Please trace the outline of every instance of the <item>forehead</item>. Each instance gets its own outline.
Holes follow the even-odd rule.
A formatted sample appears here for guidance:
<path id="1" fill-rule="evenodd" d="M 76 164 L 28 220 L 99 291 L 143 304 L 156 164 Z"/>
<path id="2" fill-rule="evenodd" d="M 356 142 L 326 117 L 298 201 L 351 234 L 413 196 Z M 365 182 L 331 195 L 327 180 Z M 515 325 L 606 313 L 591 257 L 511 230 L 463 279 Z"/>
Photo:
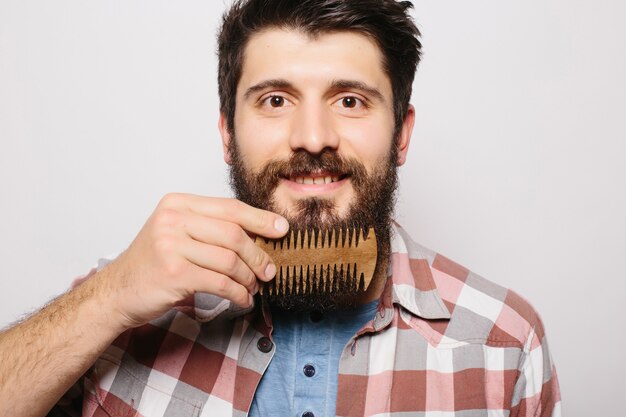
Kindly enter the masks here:
<path id="1" fill-rule="evenodd" d="M 338 80 L 353 80 L 362 82 L 379 89 L 384 94 L 391 95 L 391 87 L 389 79 L 384 71 L 382 54 L 377 44 L 370 38 L 359 33 L 346 31 L 326 33 L 313 36 L 297 30 L 272 28 L 259 32 L 251 37 L 244 50 L 242 72 L 237 88 L 238 94 L 247 87 L 271 79 L 284 79 L 296 85 L 307 86 L 318 86 Z"/>

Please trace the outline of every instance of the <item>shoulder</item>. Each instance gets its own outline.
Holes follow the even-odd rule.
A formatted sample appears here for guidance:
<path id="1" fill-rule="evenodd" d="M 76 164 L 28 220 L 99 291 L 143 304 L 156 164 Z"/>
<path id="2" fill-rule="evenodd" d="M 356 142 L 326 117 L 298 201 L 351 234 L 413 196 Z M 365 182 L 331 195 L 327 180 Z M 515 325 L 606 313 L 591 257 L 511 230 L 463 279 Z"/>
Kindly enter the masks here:
<path id="1" fill-rule="evenodd" d="M 539 315 L 530 302 L 516 292 L 483 277 L 451 259 L 443 255 L 414 242 L 403 229 L 398 228 L 406 247 L 409 258 L 427 260 L 435 289 L 450 312 L 451 318 L 442 330 L 442 343 L 474 342 L 503 347 L 510 346 L 528 350 L 530 344 L 540 343 L 544 335 L 544 329 Z"/>

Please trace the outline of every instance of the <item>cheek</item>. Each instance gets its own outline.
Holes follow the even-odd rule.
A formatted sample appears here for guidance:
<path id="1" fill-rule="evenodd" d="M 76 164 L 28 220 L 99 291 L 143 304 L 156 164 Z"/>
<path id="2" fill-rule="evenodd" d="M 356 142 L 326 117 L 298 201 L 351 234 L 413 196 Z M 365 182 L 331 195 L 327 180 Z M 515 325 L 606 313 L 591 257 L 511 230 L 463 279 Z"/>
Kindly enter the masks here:
<path id="1" fill-rule="evenodd" d="M 268 161 L 281 156 L 285 144 L 288 131 L 284 125 L 276 120 L 255 118 L 255 116 L 242 114 L 241 117 L 235 118 L 235 126 L 236 138 L 241 154 L 249 168 L 256 169 L 263 167 Z"/>
<path id="2" fill-rule="evenodd" d="M 343 138 L 345 155 L 352 154 L 363 162 L 370 171 L 379 161 L 386 159 L 391 147 L 393 130 L 389 125 L 388 121 L 380 119 L 357 119 L 341 123 L 339 127 L 341 137 Z"/>

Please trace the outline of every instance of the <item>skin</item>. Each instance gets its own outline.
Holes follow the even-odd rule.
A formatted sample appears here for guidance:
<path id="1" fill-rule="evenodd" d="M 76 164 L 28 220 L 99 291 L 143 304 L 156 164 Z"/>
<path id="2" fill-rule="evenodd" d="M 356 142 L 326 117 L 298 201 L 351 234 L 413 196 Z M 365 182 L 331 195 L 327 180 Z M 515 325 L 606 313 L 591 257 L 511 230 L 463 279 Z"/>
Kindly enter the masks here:
<path id="1" fill-rule="evenodd" d="M 369 175 L 378 166 L 384 164 L 392 146 L 398 146 L 397 166 L 405 163 L 415 117 L 413 105 L 408 110 L 397 143 L 393 142 L 394 118 L 391 82 L 383 69 L 381 51 L 371 39 L 360 34 L 346 32 L 323 34 L 315 38 L 294 30 L 269 29 L 255 35 L 246 47 L 242 76 L 237 87 L 235 129 L 238 147 L 248 171 L 259 172 L 271 159 L 286 160 L 294 151 L 303 150 L 316 155 L 326 148 L 347 157 L 354 157 L 363 163 Z M 335 201 L 339 216 L 343 218 L 355 196 L 350 178 L 337 182 L 320 184 L 299 184 L 292 179 L 282 179 L 274 193 L 277 209 L 293 215 L 296 200 L 311 197 L 330 199 Z M 379 298 L 384 286 L 387 268 L 383 266 L 366 291 L 356 303 L 364 303 Z M 226 119 L 222 114 L 218 126 L 222 136 L 225 161 L 230 164 L 231 160 L 228 150 L 232 136 L 226 127 Z M 314 172 L 308 175 L 316 179 L 334 173 Z"/>
<path id="2" fill-rule="evenodd" d="M 260 281 L 273 279 L 275 269 L 268 255 L 255 246 L 249 235 L 254 234 L 277 239 L 287 233 L 288 225 L 282 216 L 245 205 L 237 200 L 172 193 L 164 196 L 129 247 L 113 262 L 74 289 L 59 297 L 28 319 L 0 333 L 0 415 L 21 416 L 44 416 L 73 383 L 82 375 L 120 333 L 161 316 L 178 302 L 199 291 L 214 294 L 244 306 L 249 305 Z M 376 45 L 363 36 L 345 33 L 325 34 L 314 41 L 295 32 L 268 31 L 254 36 L 246 49 L 242 78 L 237 90 L 237 109 L 235 125 L 244 157 L 250 169 L 258 169 L 272 157 L 285 157 L 296 148 L 316 152 L 327 147 L 360 158 L 370 170 L 389 149 L 393 127 L 391 87 L 382 70 L 380 55 Z M 300 187 L 291 181 L 281 183 L 276 192 L 279 205 L 289 210 L 296 199 L 314 195 L 336 199 L 340 212 L 348 206 L 353 192 L 348 180 L 333 186 Z M 398 142 L 399 149 L 398 164 L 404 164 L 415 113 L 411 107 Z M 258 83 L 279 78 L 289 81 L 291 88 L 267 88 L 245 98 L 245 92 Z M 292 104 L 276 111 L 258 105 L 260 98 L 279 93 Z M 332 80 L 358 81 L 380 92 L 378 100 L 362 89 L 332 87 Z M 368 110 L 345 109 L 341 101 L 345 96 L 370 100 L 372 105 Z M 222 114 L 219 125 L 225 149 L 230 137 Z M 26 392 L 30 401 L 13 401 L 24 396 Z M 225 150 L 225 162 L 231 161 Z"/>
<path id="3" fill-rule="evenodd" d="M 391 82 L 382 69 L 382 54 L 375 43 L 363 35 L 345 32 L 320 35 L 314 39 L 297 31 L 272 29 L 260 33 L 252 38 L 246 48 L 242 76 L 237 87 L 235 127 L 239 148 L 248 169 L 257 172 L 272 159 L 287 159 L 292 152 L 302 149 L 316 155 L 324 149 L 330 149 L 348 157 L 356 157 L 364 164 L 369 174 L 389 153 L 394 125 Z M 298 184 L 292 180 L 282 180 L 275 192 L 276 203 L 279 208 L 291 213 L 297 199 L 314 196 L 335 199 L 340 216 L 344 216 L 349 204 L 354 198 L 354 191 L 348 179 L 339 183 L 306 185 Z M 405 162 L 414 120 L 414 110 L 412 106 L 405 119 L 398 143 L 398 166 Z M 222 114 L 218 123 L 224 146 L 225 162 L 231 163 L 228 147 L 231 137 Z M 273 97 L 282 100 L 281 104 L 271 102 Z M 315 177 L 323 173 L 311 173 Z"/>

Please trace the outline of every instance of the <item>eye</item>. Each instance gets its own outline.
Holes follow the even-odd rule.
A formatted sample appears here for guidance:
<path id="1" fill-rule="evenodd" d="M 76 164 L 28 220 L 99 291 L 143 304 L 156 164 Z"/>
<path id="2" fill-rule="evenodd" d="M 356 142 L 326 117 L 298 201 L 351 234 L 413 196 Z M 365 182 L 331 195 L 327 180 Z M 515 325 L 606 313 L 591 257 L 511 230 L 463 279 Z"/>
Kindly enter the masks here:
<path id="1" fill-rule="evenodd" d="M 274 94 L 264 97 L 266 98 L 261 99 L 260 104 L 263 107 L 268 107 L 272 109 L 278 109 L 289 106 L 291 102 L 283 96 Z"/>
<path id="2" fill-rule="evenodd" d="M 272 96 L 269 98 L 269 102 L 271 106 L 275 108 L 283 106 L 285 101 L 283 97 L 279 96 Z"/>
<path id="3" fill-rule="evenodd" d="M 357 104 L 357 99 L 353 97 L 345 97 L 342 99 L 342 103 L 343 107 L 350 108 L 354 108 Z"/>
<path id="4" fill-rule="evenodd" d="M 366 102 L 362 99 L 355 96 L 344 96 L 335 102 L 335 106 L 336 105 L 343 109 L 355 109 L 355 110 L 368 108 Z"/>

